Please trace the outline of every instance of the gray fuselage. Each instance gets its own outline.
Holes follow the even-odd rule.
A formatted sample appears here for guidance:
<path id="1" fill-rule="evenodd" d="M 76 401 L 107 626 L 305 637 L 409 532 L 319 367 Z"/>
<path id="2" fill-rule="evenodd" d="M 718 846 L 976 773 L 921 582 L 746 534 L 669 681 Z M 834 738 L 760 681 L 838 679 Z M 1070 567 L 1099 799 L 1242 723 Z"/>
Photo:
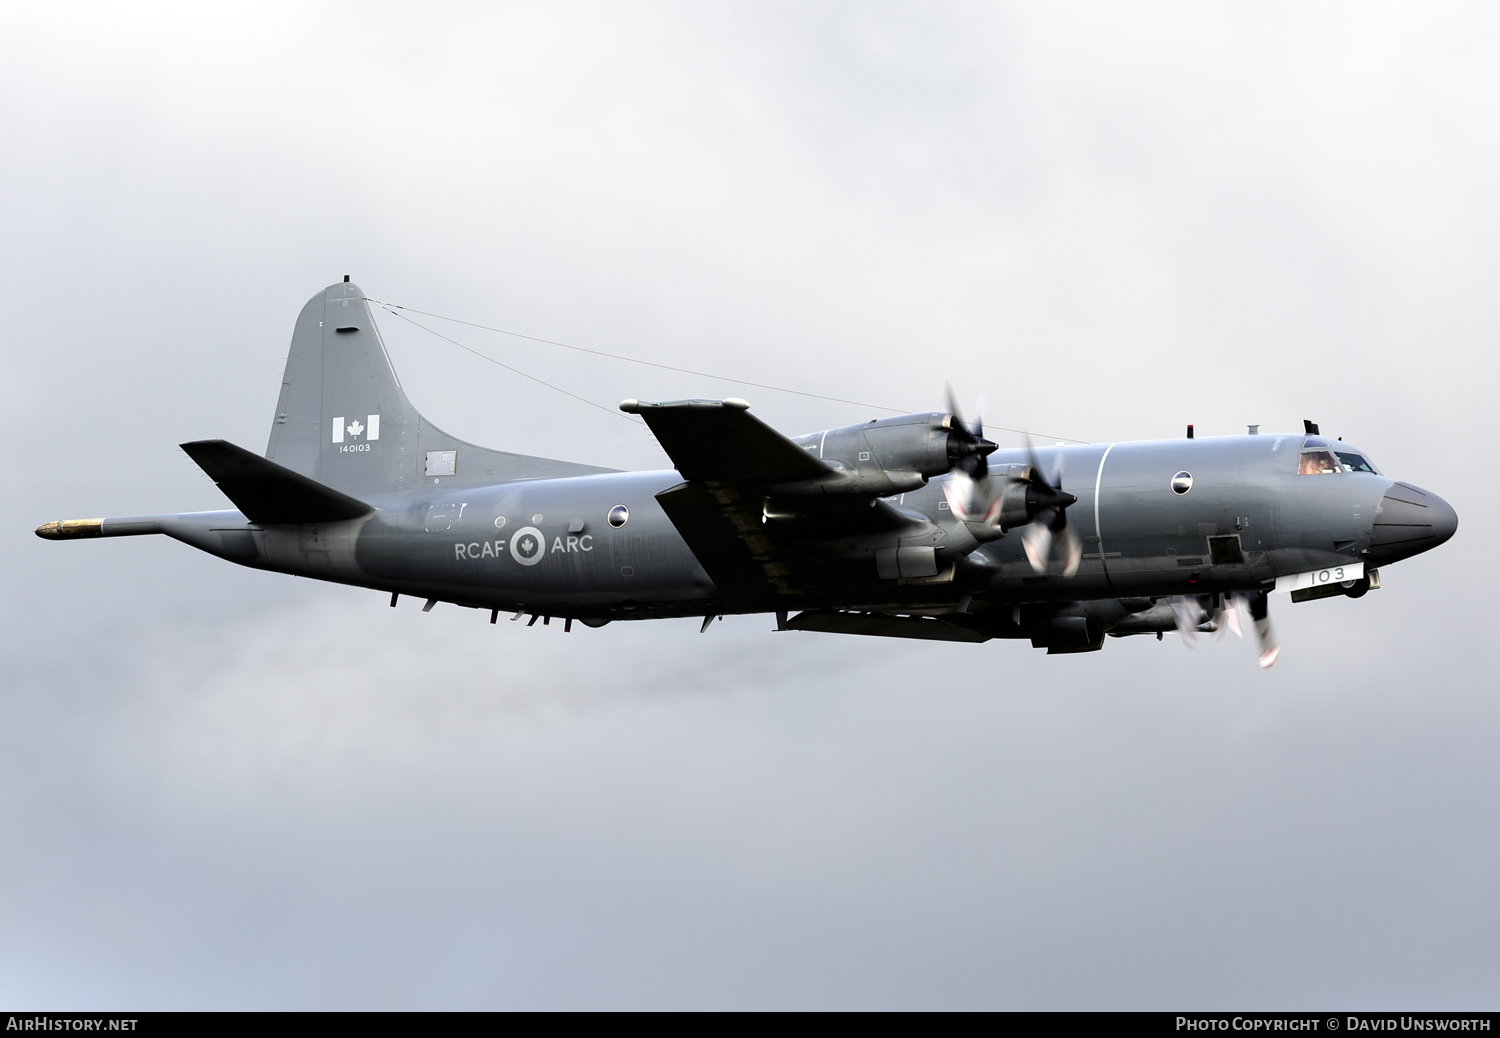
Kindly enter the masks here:
<path id="1" fill-rule="evenodd" d="M 835 602 L 826 592 L 797 601 L 796 607 L 883 609 L 935 605 L 977 595 L 995 604 L 1138 598 L 1255 590 L 1282 575 L 1363 561 L 1368 567 L 1389 564 L 1445 541 L 1456 526 L 1456 514 L 1442 499 L 1370 471 L 1298 475 L 1301 435 L 1261 435 L 1054 447 L 1036 452 L 1043 468 L 1061 470 L 1063 487 L 1079 499 L 1068 511 L 1084 542 L 1084 558 L 1075 576 L 1038 575 L 1026 561 L 1017 531 L 958 556 L 949 580 L 898 581 L 878 579 L 873 554 L 887 544 L 936 546 L 964 536 L 945 502 L 939 477 L 922 488 L 889 499 L 913 524 L 899 534 L 820 539 L 801 545 L 845 575 Z M 293 527 L 251 524 L 235 512 L 186 514 L 162 523 L 163 531 L 244 565 L 475 606 L 596 620 L 692 615 L 727 611 L 714 584 L 655 497 L 683 480 L 678 472 L 667 470 L 524 480 L 446 491 L 438 487 L 370 499 L 376 513 L 355 520 Z M 1418 536 L 1384 536 L 1375 521 L 1393 506 L 1386 492 L 1403 486 L 1425 506 Z M 1215 562 L 1209 537 L 1237 534 L 1243 558 Z M 991 457 L 992 464 L 1025 463 L 1024 452 L 1001 450 Z M 610 525 L 609 513 L 622 504 L 629 512 L 623 525 Z M 1174 493 L 1173 476 L 1190 473 L 1191 489 Z M 762 519 L 774 537 L 778 519 Z"/>
<path id="2" fill-rule="evenodd" d="M 241 565 L 365 587 L 436 601 L 582 622 L 775 612 L 779 629 L 964 641 L 1025 637 L 1049 652 L 1095 651 L 1106 637 L 1210 630 L 1244 612 L 1253 621 L 1267 667 L 1278 653 L 1266 606 L 1273 590 L 1289 591 L 1293 601 L 1344 594 L 1354 598 L 1380 586 L 1378 568 L 1434 547 L 1453 536 L 1458 517 L 1439 497 L 1382 475 L 1354 447 L 1321 437 L 1310 421 L 1305 435 L 1259 435 L 1000 450 L 952 411 L 891 416 L 789 438 L 759 420 L 745 400 L 623 401 L 620 410 L 646 424 L 671 461 L 670 471 L 624 472 L 481 447 L 445 433 L 415 409 L 399 383 L 364 292 L 345 278 L 312 296 L 297 316 L 264 457 L 220 439 L 181 445 L 239 510 L 52 522 L 36 531 L 50 540 L 163 533 Z"/>

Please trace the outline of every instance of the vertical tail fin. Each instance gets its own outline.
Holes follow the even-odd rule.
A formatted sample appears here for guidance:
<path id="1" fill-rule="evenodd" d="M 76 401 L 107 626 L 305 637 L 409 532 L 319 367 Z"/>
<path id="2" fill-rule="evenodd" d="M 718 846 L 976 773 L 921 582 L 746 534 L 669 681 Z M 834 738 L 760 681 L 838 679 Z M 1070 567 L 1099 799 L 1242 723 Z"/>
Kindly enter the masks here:
<path id="1" fill-rule="evenodd" d="M 414 448 L 420 419 L 398 383 L 360 287 L 347 282 L 330 286 L 307 302 L 296 321 L 266 456 L 281 465 L 321 483 L 356 495 L 409 489 L 407 455 Z"/>
<path id="2" fill-rule="evenodd" d="M 356 497 L 399 492 L 435 484 L 461 486 L 499 482 L 510 479 L 579 475 L 607 469 L 490 450 L 451 437 L 425 420 L 410 403 L 398 381 L 361 288 L 347 281 L 330 286 L 306 302 L 295 325 L 266 457 L 295 472 Z"/>

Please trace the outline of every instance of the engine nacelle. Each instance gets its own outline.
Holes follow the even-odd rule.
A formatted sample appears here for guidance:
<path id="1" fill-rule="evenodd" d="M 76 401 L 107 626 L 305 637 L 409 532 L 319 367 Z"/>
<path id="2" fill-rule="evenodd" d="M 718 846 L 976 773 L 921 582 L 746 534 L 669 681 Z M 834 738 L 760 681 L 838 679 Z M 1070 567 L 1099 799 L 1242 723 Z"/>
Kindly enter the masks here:
<path id="1" fill-rule="evenodd" d="M 1000 497 L 1000 508 L 994 523 L 1003 531 L 1030 523 L 1037 509 L 1038 495 L 1035 487 L 1028 483 L 1010 482 L 1005 488 Z M 1029 476 L 1029 466 L 1011 466 L 1022 470 Z"/>
<path id="2" fill-rule="evenodd" d="M 950 443 L 951 416 L 938 412 L 879 419 L 858 425 L 840 427 L 796 437 L 792 439 L 835 471 L 830 477 L 772 488 L 777 495 L 792 497 L 809 494 L 846 494 L 862 496 L 883 496 L 912 491 L 926 484 L 929 478 L 948 472 L 954 455 Z"/>

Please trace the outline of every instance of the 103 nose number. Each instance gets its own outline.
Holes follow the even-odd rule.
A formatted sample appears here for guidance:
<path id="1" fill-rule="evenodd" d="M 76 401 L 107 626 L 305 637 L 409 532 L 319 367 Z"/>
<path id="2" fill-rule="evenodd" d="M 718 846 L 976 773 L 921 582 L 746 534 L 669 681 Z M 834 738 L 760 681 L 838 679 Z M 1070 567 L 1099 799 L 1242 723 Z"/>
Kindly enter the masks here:
<path id="1" fill-rule="evenodd" d="M 1364 577 L 1364 563 L 1357 562 L 1345 565 L 1326 568 L 1277 578 L 1275 591 L 1279 593 L 1295 591 L 1332 584 L 1352 583 Z"/>

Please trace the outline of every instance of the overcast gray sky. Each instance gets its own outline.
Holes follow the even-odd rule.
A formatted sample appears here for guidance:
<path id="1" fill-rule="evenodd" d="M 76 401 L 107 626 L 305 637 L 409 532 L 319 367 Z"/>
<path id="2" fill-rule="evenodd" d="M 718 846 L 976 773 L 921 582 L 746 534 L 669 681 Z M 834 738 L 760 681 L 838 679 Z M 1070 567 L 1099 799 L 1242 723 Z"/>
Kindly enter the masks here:
<path id="1" fill-rule="evenodd" d="M 1500 12 L 1482 4 L 549 4 L 0 6 L 0 388 L 12 456 L 1 506 L 0 1003 L 11 1008 L 991 1007 L 996 1008 L 1495 1008 L 1500 982 L 1500 828 L 1492 550 L 1500 217 Z M 1274 602 L 1285 649 L 1267 673 L 1244 642 L 1112 640 L 1101 653 L 1051 659 L 1021 643 L 939 646 L 773 631 L 767 617 L 731 618 L 700 637 L 694 621 L 528 630 L 453 607 L 389 609 L 379 594 L 239 569 L 158 537 L 55 545 L 30 534 L 47 519 L 224 507 L 223 498 L 175 444 L 218 435 L 263 450 L 292 323 L 304 300 L 346 273 L 379 299 L 662 363 L 915 411 L 940 407 L 945 380 L 998 424 L 1090 441 L 1299 427 L 1306 416 L 1457 507 L 1462 528 L 1446 547 L 1387 570 L 1383 589 L 1358 601 Z M 384 317 L 394 362 L 417 407 L 454 434 L 496 447 L 632 468 L 665 463 L 648 434 Z M 789 434 L 872 417 L 861 409 L 596 359 L 469 329 L 455 338 L 608 407 L 625 396 L 741 395 Z"/>

